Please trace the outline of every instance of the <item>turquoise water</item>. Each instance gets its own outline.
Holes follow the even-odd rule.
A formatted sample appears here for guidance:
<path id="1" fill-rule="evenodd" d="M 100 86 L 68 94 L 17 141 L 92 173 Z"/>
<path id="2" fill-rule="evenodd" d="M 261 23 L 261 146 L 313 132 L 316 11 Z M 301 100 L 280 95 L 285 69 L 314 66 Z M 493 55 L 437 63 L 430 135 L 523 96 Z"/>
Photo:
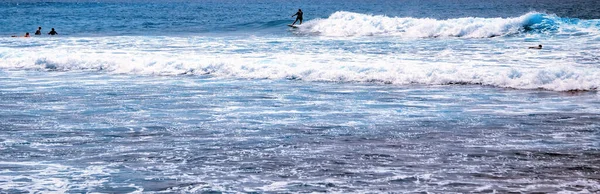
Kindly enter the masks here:
<path id="1" fill-rule="evenodd" d="M 501 2 L 471 1 L 126 1 L 10 1 L 0 3 L 0 66 L 0 193 L 42 192 L 75 193 L 179 192 L 339 192 L 343 193 L 400 192 L 465 193 L 472 192 L 573 192 L 590 193 L 599 192 L 600 157 L 600 66 L 600 19 L 597 2 L 589 1 L 505 1 Z M 295 30 L 287 27 L 298 7 L 305 11 L 304 23 Z M 44 35 L 27 38 L 9 37 L 35 31 L 40 25 Z M 59 36 L 46 35 L 50 28 L 56 28 Z M 543 44 L 542 50 L 526 48 Z"/>

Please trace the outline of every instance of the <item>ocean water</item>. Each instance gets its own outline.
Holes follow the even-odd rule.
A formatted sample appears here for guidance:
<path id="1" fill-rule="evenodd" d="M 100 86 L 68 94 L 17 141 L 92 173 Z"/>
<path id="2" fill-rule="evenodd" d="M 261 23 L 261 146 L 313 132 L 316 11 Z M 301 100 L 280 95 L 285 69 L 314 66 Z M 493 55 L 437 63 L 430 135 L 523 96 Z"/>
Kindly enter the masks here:
<path id="1" fill-rule="evenodd" d="M 443 193 L 595 193 L 600 192 L 600 4 L 592 0 L 524 0 L 490 1 L 481 0 L 367 1 L 350 0 L 312 1 L 251 0 L 245 1 L 203 0 L 106 0 L 54 0 L 45 1 L 9 0 L 0 2 L 0 92 L 0 193 L 191 193 L 286 193 L 309 192 L 359 193 L 418 192 Z M 304 23 L 294 30 L 287 27 L 298 7 L 305 11 Z M 44 35 L 28 38 L 12 37 L 34 32 L 40 25 Z M 50 28 L 55 28 L 59 35 L 46 35 Z M 544 49 L 527 49 L 540 44 Z"/>

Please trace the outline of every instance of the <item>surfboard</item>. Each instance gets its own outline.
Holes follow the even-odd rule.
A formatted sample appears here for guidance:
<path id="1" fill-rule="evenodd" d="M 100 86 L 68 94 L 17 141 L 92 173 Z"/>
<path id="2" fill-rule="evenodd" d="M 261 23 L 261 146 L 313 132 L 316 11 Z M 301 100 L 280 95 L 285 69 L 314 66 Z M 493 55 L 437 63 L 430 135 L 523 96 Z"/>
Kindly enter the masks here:
<path id="1" fill-rule="evenodd" d="M 288 26 L 293 28 L 297 28 L 299 27 L 294 25 L 288 24 Z"/>

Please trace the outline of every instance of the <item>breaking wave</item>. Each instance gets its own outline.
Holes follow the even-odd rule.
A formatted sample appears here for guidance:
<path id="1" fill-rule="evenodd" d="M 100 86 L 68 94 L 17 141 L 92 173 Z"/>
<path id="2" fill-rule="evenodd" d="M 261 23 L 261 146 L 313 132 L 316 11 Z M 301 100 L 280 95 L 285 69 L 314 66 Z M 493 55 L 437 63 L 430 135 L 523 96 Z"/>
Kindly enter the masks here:
<path id="1" fill-rule="evenodd" d="M 191 56 L 176 58 L 172 56 L 129 56 L 125 57 L 94 55 L 61 57 L 21 58 L 0 63 L 0 68 L 9 69 L 23 69 L 47 71 L 97 71 L 120 74 L 177 76 L 178 75 L 206 75 L 225 78 L 260 79 L 287 79 L 309 81 L 342 82 L 360 82 L 404 85 L 415 84 L 437 85 L 458 84 L 472 84 L 521 89 L 541 89 L 558 91 L 591 90 L 597 90 L 600 86 L 600 71 L 596 68 L 573 68 L 567 65 L 562 65 L 540 68 L 509 67 L 502 66 L 494 67 L 462 64 L 442 63 L 433 63 L 424 64 L 407 61 L 389 61 L 369 59 L 372 63 L 367 65 L 362 62 L 323 61 L 332 56 L 321 56 L 320 59 L 307 60 L 302 56 L 285 56 L 279 54 L 270 59 L 254 59 L 243 56 Z"/>
<path id="2" fill-rule="evenodd" d="M 373 15 L 341 11 L 334 13 L 326 19 L 317 19 L 306 22 L 297 33 L 312 34 L 323 36 L 342 37 L 365 36 L 392 36 L 414 38 L 460 37 L 471 38 L 484 38 L 513 35 L 523 33 L 562 33 L 560 32 L 572 33 L 578 31 L 582 31 L 586 32 L 590 30 L 598 32 L 599 20 L 583 20 L 567 18 L 562 18 L 552 15 L 535 12 L 528 13 L 518 17 L 508 18 L 483 18 L 471 17 L 441 20 L 428 18 L 394 17 L 390 17 L 382 15 Z M 561 31 L 563 27 L 565 30 Z"/>

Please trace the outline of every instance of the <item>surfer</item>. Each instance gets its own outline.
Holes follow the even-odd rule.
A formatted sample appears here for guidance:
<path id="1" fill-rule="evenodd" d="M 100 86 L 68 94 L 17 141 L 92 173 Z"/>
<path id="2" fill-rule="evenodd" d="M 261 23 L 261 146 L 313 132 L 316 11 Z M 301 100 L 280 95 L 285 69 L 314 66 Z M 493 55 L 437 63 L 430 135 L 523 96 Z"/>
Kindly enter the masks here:
<path id="1" fill-rule="evenodd" d="M 297 21 L 301 21 L 299 23 L 300 26 L 302 24 L 303 18 L 303 13 L 301 9 L 299 9 L 297 13 L 291 16 L 292 17 L 297 16 L 295 21 L 291 24 L 294 25 Z"/>
<path id="2" fill-rule="evenodd" d="M 39 27 L 38 28 L 38 29 L 35 33 L 35 35 L 41 35 L 41 29 L 43 28 Z"/>
<path id="3" fill-rule="evenodd" d="M 55 35 L 58 34 L 53 27 L 50 32 L 47 34 L 51 35 Z"/>
<path id="4" fill-rule="evenodd" d="M 538 45 L 537 47 L 527 47 L 530 49 L 542 49 L 542 45 Z"/>

